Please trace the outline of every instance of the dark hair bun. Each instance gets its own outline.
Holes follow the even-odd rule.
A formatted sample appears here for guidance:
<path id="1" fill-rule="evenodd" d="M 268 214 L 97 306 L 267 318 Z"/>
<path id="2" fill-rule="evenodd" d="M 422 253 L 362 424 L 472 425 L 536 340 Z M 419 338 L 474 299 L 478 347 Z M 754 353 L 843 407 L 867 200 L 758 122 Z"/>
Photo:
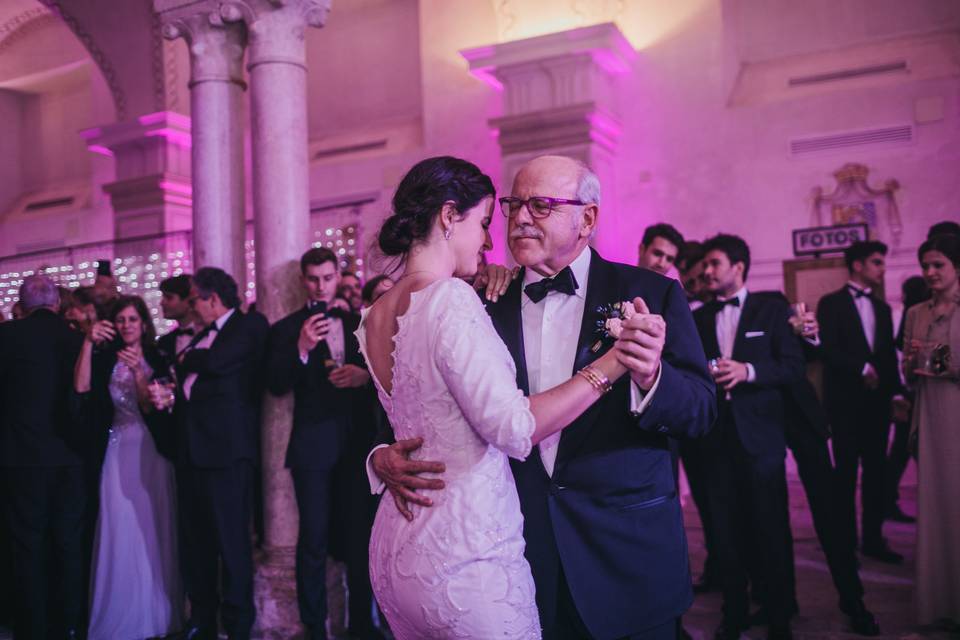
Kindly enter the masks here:
<path id="1" fill-rule="evenodd" d="M 392 201 L 393 214 L 384 222 L 378 237 L 379 248 L 386 256 L 397 256 L 406 254 L 416 242 L 425 240 L 430 234 L 436 217 L 446 202 L 453 202 L 458 212 L 463 213 L 473 208 L 483 199 L 495 193 L 491 179 L 475 165 L 467 161 L 449 156 L 442 156 L 426 159 L 414 165 L 401 181 Z"/>
<path id="2" fill-rule="evenodd" d="M 407 217 L 395 213 L 385 221 L 379 233 L 378 240 L 379 246 L 384 255 L 391 256 L 403 255 L 409 251 L 413 242 L 411 220 Z"/>

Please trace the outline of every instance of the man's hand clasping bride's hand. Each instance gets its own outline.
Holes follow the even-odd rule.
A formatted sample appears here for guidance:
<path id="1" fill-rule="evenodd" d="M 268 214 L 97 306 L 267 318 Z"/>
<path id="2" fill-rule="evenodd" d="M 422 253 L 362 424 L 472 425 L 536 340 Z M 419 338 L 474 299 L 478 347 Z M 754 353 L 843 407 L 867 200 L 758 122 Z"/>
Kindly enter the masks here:
<path id="1" fill-rule="evenodd" d="M 659 373 L 666 334 L 666 322 L 660 314 L 652 314 L 642 297 L 635 297 L 632 302 L 634 313 L 623 321 L 615 345 L 617 358 L 622 365 L 627 368 L 634 383 L 644 391 L 649 391 L 655 382 Z"/>

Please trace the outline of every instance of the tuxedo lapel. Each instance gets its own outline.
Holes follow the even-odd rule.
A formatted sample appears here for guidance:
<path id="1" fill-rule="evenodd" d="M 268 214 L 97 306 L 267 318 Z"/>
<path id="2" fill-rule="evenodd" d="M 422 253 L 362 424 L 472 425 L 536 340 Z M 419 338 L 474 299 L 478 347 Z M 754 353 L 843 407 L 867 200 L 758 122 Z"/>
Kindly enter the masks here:
<path id="1" fill-rule="evenodd" d="M 591 249 L 592 255 L 588 278 L 585 303 L 574 368 L 571 376 L 608 350 L 609 344 L 595 352 L 591 349 L 600 337 L 596 332 L 597 322 L 601 317 L 597 307 L 621 301 L 622 296 L 619 291 L 619 282 L 616 271 L 612 266 Z M 579 447 L 585 438 L 589 435 L 593 422 L 581 416 L 570 426 L 562 432 L 554 473 L 555 478 L 563 465 Z"/>
<path id="2" fill-rule="evenodd" d="M 593 353 L 592 348 L 599 338 L 596 331 L 598 322 L 601 318 L 598 308 L 604 305 L 621 301 L 618 292 L 616 273 L 611 264 L 604 260 L 591 248 L 592 253 L 586 291 L 585 302 L 574 367 L 571 375 L 599 357 L 605 349 L 598 350 Z"/>
<path id="3" fill-rule="evenodd" d="M 488 305 L 487 309 L 496 330 L 508 349 L 514 360 L 517 373 L 517 384 L 526 396 L 530 394 L 525 355 L 522 324 L 521 307 L 524 270 L 522 268 L 520 273 L 509 286 L 507 291 L 497 303 Z"/>
<path id="4" fill-rule="evenodd" d="M 758 306 L 759 300 L 756 296 L 748 293 L 745 299 L 743 308 L 737 325 L 732 354 L 733 359 L 743 359 L 745 362 L 747 359 L 738 357 L 745 345 L 745 335 L 748 328 L 752 326 L 759 310 Z"/>

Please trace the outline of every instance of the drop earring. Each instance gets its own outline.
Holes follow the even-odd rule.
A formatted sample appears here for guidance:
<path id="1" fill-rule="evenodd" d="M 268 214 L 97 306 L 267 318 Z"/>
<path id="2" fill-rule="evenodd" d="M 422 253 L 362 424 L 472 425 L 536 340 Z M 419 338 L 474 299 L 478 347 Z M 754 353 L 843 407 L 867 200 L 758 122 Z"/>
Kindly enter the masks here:
<path id="1" fill-rule="evenodd" d="M 451 231 L 450 229 L 446 229 L 444 232 L 444 236 L 445 240 L 449 241 L 451 236 Z"/>

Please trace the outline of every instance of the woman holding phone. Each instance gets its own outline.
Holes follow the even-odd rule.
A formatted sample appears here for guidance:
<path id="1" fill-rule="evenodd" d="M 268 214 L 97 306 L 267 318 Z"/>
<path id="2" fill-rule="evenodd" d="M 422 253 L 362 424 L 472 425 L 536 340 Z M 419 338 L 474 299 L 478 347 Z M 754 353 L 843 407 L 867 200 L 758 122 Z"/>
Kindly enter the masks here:
<path id="1" fill-rule="evenodd" d="M 149 387 L 152 378 L 167 375 L 163 359 L 154 347 L 155 333 L 146 304 L 137 296 L 122 296 L 113 304 L 108 319 L 90 326 L 75 367 L 74 383 L 79 414 L 90 436 L 94 472 L 98 474 L 99 492 L 91 578 L 89 640 L 161 637 L 179 629 L 182 621 L 182 592 L 177 555 L 173 468 L 160 453 L 146 422 L 151 410 Z"/>

